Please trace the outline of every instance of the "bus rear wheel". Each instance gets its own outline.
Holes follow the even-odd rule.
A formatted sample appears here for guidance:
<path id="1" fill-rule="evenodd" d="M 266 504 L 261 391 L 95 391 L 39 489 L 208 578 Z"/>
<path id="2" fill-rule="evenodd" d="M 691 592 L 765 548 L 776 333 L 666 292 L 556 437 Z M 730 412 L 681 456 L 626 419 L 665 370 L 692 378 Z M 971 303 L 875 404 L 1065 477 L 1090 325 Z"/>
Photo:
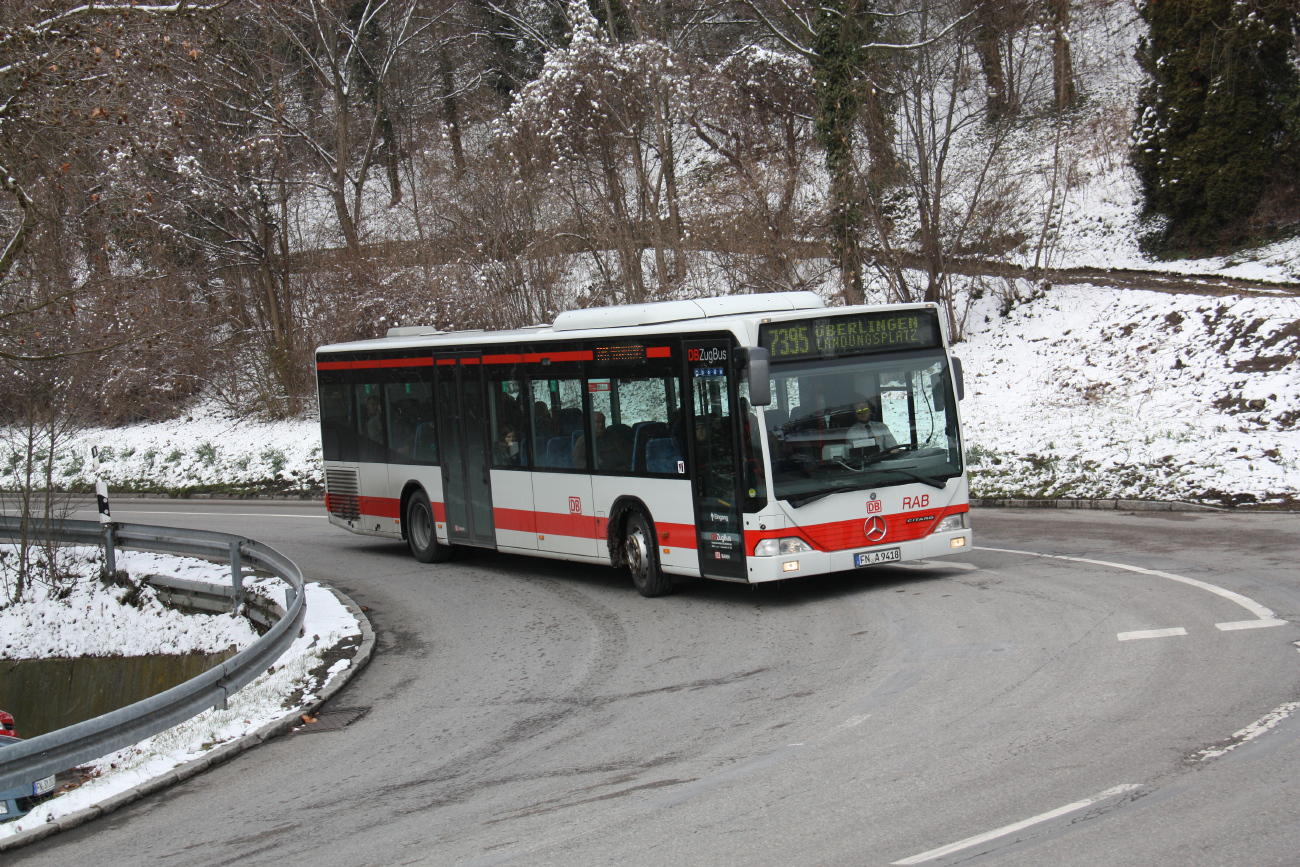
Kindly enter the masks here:
<path id="1" fill-rule="evenodd" d="M 423 491 L 416 491 L 408 500 L 405 519 L 405 528 L 408 547 L 415 559 L 423 563 L 447 562 L 455 554 L 452 546 L 442 544 L 437 539 L 433 515 L 429 499 Z"/>
<path id="2" fill-rule="evenodd" d="M 659 597 L 672 591 L 672 581 L 662 571 L 659 564 L 658 549 L 652 527 L 648 518 L 640 512 L 634 512 L 628 517 L 624 539 L 625 564 L 630 572 L 637 591 L 644 597 Z"/>

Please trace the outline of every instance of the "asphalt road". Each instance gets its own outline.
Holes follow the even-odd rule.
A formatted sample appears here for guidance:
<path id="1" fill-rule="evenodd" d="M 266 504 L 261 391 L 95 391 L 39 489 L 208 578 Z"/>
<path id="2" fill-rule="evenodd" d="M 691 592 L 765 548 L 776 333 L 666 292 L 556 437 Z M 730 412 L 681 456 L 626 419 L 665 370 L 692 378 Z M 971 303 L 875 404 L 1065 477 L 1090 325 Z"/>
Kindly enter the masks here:
<path id="1" fill-rule="evenodd" d="M 612 864 L 881 865 L 907 863 L 1270 865 L 1300 862 L 1300 714 L 1285 716 L 1300 697 L 1300 522 L 1295 515 L 981 510 L 973 514 L 977 550 L 928 565 L 872 569 L 757 588 L 702 582 L 664 599 L 644 600 L 614 570 L 479 552 L 444 566 L 420 566 L 398 545 L 357 537 L 327 525 L 318 504 L 117 501 L 118 520 L 194 526 L 249 535 L 285 551 L 312 578 L 337 586 L 368 608 L 379 642 L 375 660 L 332 704 L 372 708 L 361 720 L 338 732 L 286 736 L 101 820 L 6 856 L 9 864 L 591 865 Z M 1293 623 L 1222 631 L 1215 624 L 1258 621 L 1260 605 Z M 1281 708 L 1281 721 L 1251 739 L 1230 738 Z M 922 862 L 908 859 L 1001 830 L 998 835 Z M 1120 639 L 1121 634 L 1182 629 L 1185 634 Z M 1236 746 L 1208 760 L 1204 750 Z"/>

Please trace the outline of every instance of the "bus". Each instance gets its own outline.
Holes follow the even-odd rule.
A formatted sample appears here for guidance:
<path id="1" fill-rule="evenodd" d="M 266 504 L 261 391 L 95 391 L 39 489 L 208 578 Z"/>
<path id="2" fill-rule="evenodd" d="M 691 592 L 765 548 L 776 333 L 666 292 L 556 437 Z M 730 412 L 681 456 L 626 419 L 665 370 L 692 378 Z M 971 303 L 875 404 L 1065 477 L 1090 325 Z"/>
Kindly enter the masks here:
<path id="1" fill-rule="evenodd" d="M 402 540 L 422 563 L 443 562 L 467 547 L 606 565 L 627 571 L 640 594 L 658 597 L 688 577 L 757 583 L 952 554 L 970 546 L 969 498 L 958 409 L 963 390 L 960 360 L 950 356 L 940 309 L 934 304 L 829 307 L 813 292 L 781 292 L 581 309 L 562 313 L 553 323 L 506 331 L 442 331 L 420 327 L 391 328 L 385 338 L 325 346 L 316 351 L 327 510 L 332 523 L 356 533 Z"/>

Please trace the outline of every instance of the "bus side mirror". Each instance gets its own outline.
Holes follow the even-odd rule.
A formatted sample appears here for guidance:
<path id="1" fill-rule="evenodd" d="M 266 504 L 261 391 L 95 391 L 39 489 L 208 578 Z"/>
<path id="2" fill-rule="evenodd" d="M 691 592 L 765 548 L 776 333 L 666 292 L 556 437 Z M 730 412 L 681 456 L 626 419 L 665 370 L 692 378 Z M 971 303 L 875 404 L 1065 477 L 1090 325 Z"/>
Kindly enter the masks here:
<path id="1" fill-rule="evenodd" d="M 951 359 L 954 384 L 957 398 L 960 401 L 964 399 L 964 376 L 962 363 L 960 358 L 954 356 Z"/>
<path id="2" fill-rule="evenodd" d="M 749 386 L 749 400 L 751 406 L 768 406 L 771 402 L 769 351 L 761 347 L 740 348 L 740 368 L 747 370 Z"/>

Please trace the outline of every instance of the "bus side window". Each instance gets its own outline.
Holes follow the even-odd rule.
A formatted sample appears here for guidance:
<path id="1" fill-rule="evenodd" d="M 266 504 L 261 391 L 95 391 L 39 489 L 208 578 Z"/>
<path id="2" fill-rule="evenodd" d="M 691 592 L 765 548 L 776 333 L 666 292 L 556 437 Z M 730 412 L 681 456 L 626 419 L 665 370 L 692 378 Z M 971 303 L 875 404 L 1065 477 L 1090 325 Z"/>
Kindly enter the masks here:
<path id="1" fill-rule="evenodd" d="M 631 435 L 630 470 L 638 474 L 678 474 L 677 462 L 684 453 L 684 444 L 680 418 L 680 392 L 677 378 L 672 376 L 624 378 L 615 381 L 617 400 L 620 411 L 620 423 L 627 427 Z"/>
<path id="2" fill-rule="evenodd" d="M 432 383 L 427 380 L 417 379 L 417 375 L 403 371 L 402 381 L 387 383 L 386 390 L 389 460 L 395 463 L 437 464 L 437 450 Z"/>
<path id="3" fill-rule="evenodd" d="M 528 396 L 524 382 L 511 370 L 491 373 L 488 385 L 490 399 L 488 406 L 492 447 L 492 466 L 502 468 L 525 468 L 529 466 L 528 408 L 526 403 Z"/>
<path id="4" fill-rule="evenodd" d="M 538 379 L 531 382 L 533 444 L 537 467 L 564 469 L 572 469 L 574 446 L 584 430 L 582 390 L 584 380 L 576 378 Z"/>
<path id="5" fill-rule="evenodd" d="M 320 421 L 322 430 L 322 458 L 326 461 L 356 461 L 357 457 L 356 425 L 352 417 L 352 385 L 344 383 L 323 381 L 319 388 Z M 322 379 L 338 374 L 322 373 Z"/>
<path id="6" fill-rule="evenodd" d="M 359 448 L 358 460 L 364 462 L 387 463 L 386 434 L 384 403 L 380 385 L 374 382 L 356 385 L 354 392 L 356 411 L 355 415 Z"/>

